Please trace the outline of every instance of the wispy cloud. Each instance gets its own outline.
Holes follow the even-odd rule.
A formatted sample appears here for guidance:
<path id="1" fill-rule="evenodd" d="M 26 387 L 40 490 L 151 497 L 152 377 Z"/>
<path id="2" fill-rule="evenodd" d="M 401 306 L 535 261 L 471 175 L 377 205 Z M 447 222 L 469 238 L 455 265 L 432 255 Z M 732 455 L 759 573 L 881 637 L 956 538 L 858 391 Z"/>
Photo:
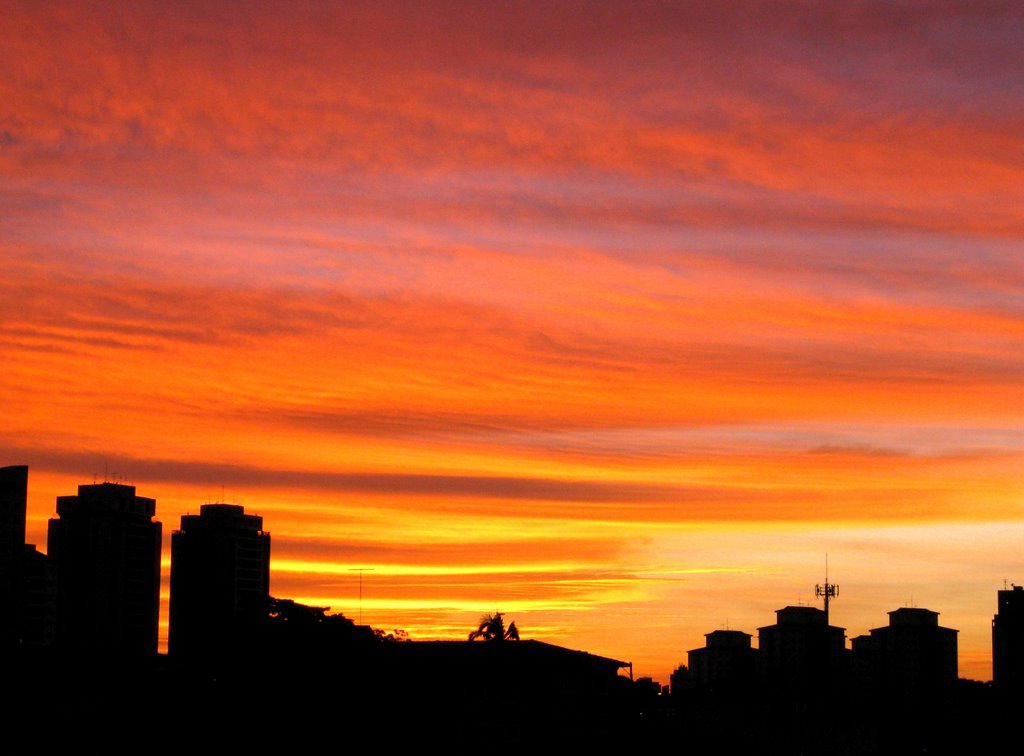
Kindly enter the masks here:
<path id="1" fill-rule="evenodd" d="M 947 536 L 962 524 L 1019 518 L 1024 328 L 1024 154 L 1021 150 L 1024 12 L 1012 3 L 730 3 L 350 3 L 103 4 L 7 2 L 0 30 L 0 394 L 8 408 L 0 452 L 58 490 L 116 458 L 174 514 L 196 505 L 197 492 L 226 483 L 273 517 L 282 557 L 303 565 L 343 565 L 350 556 L 409 571 L 376 599 L 420 631 L 450 632 L 489 595 L 500 595 L 557 637 L 600 642 L 583 624 L 616 639 L 599 651 L 626 656 L 627 634 L 611 619 L 644 609 L 700 639 L 714 591 L 677 593 L 649 579 L 690 557 L 666 545 L 681 532 L 730 543 L 736 533 L 819 534 L 841 524 L 934 523 Z M 742 545 L 743 570 L 794 577 L 791 559 L 763 539 Z M 329 567 L 280 578 L 293 595 L 337 599 L 344 591 Z M 685 568 L 730 567 L 720 553 Z M 679 605 L 702 607 L 679 621 Z"/>

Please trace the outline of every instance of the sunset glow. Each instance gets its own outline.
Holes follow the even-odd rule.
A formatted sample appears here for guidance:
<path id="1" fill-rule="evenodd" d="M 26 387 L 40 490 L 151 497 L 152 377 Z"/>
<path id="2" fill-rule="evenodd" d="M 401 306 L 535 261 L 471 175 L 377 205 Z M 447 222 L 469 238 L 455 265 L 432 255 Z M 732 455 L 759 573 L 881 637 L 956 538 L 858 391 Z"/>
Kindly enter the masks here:
<path id="1" fill-rule="evenodd" d="M 1024 106 L 1024 7 L 1011 3 L 811 3 L 537 2 L 39 3 L 9 1 L 0 18 L 0 394 L 7 409 L 0 431 L 0 465 L 29 464 L 29 539 L 44 548 L 55 498 L 106 474 L 155 499 L 166 536 L 205 501 L 228 500 L 262 516 L 273 539 L 271 591 L 419 638 L 464 638 L 485 612 L 504 611 L 530 637 L 633 662 L 635 673 L 663 681 L 708 632 L 725 626 L 753 633 L 786 604 L 812 603 L 829 554 L 830 577 L 842 587 L 831 616 L 851 637 L 886 623 L 886 612 L 910 604 L 940 612 L 942 625 L 959 629 L 960 676 L 991 679 L 991 621 L 1002 580 L 1024 581 Z"/>

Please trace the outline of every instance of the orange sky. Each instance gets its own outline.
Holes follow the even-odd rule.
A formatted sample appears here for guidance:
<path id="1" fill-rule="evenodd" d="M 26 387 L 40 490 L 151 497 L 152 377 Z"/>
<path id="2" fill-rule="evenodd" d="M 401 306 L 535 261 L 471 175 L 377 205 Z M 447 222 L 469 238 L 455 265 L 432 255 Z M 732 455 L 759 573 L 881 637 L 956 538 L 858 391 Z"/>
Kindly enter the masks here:
<path id="1" fill-rule="evenodd" d="M 841 593 L 832 618 L 853 636 L 885 623 L 887 611 L 912 603 L 941 612 L 941 623 L 960 629 L 961 675 L 990 679 L 990 620 L 1002 580 L 1024 580 L 1024 414 L 1024 100 L 1024 11 L 1015 3 L 734 3 L 724 10 L 701 3 L 330 3 L 4 3 L 0 62 L 0 394 L 8 410 L 0 431 L 0 464 L 30 464 L 30 536 L 42 546 L 55 498 L 109 470 L 155 499 L 167 533 L 182 514 L 221 497 L 261 514 L 273 536 L 273 593 L 359 614 L 356 567 L 365 567 L 363 620 L 419 638 L 464 637 L 484 612 L 505 611 L 528 636 L 635 662 L 635 672 L 662 679 L 711 631 L 726 626 L 756 633 L 785 604 L 812 601 L 826 552 Z"/>

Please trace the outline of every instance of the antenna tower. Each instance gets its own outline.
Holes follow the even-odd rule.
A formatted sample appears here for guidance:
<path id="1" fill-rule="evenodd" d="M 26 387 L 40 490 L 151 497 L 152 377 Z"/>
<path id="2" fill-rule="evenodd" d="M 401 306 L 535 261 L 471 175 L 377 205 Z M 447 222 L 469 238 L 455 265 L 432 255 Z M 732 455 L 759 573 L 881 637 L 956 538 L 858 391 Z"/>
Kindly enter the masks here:
<path id="1" fill-rule="evenodd" d="M 815 586 L 815 596 L 823 599 L 826 625 L 830 624 L 829 617 L 829 608 L 830 600 L 835 599 L 839 594 L 839 586 L 836 584 L 829 583 L 828 576 L 828 556 L 826 552 L 825 559 L 825 579 L 824 584 L 819 584 Z"/>

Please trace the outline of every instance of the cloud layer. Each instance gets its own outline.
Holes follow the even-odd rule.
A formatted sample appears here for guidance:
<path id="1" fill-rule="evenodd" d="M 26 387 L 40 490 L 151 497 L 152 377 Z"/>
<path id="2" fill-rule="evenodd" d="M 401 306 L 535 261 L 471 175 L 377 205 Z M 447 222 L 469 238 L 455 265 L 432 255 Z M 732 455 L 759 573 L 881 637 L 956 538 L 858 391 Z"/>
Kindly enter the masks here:
<path id="1" fill-rule="evenodd" d="M 713 597 L 725 596 L 753 628 L 818 577 L 818 553 L 843 549 L 865 588 L 883 596 L 889 558 L 867 545 L 893 528 L 912 527 L 948 541 L 991 523 L 1019 538 L 1024 368 L 1024 153 L 1021 149 L 1024 12 L 1014 3 L 734 3 L 723 9 L 703 3 L 263 3 L 6 4 L 0 32 L 0 393 L 10 411 L 0 433 L 0 463 L 33 465 L 33 536 L 41 542 L 53 498 L 112 464 L 156 499 L 168 526 L 222 486 L 278 532 L 276 590 L 353 613 L 351 567 L 378 569 L 368 620 L 430 636 L 457 635 L 496 600 L 543 636 L 644 664 L 659 677 L 719 621 Z M 969 558 L 933 608 L 982 624 L 997 585 L 1014 567 L 999 546 Z M 962 626 L 961 645 L 974 677 L 988 676 L 985 633 Z M 847 624 L 874 627 L 892 606 L 857 605 Z M 921 540 L 921 584 L 950 577 Z M 647 617 L 652 638 L 635 651 L 637 616 Z M 803 538 L 796 564 L 779 544 Z M 744 597 L 768 587 L 775 592 L 765 606 Z M 706 554 L 697 537 L 721 544 Z"/>

